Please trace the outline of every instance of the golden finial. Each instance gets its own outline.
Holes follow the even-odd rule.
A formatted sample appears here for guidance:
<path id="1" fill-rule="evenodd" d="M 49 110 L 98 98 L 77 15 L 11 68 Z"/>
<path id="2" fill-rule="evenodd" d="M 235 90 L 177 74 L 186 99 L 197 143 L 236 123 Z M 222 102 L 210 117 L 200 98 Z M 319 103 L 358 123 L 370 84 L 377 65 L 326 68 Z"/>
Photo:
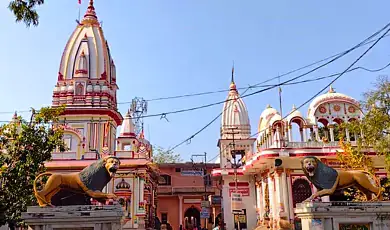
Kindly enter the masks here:
<path id="1" fill-rule="evenodd" d="M 328 92 L 329 93 L 335 93 L 335 91 L 332 86 L 331 84 Z"/>

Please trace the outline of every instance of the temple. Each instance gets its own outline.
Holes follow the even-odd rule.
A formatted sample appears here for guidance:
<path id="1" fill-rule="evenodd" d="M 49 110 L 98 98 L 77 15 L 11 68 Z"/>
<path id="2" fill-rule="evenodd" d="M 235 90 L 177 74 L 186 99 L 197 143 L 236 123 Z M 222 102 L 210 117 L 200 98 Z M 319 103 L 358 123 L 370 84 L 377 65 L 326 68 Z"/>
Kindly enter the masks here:
<path id="1" fill-rule="evenodd" d="M 231 81 L 229 94 L 223 107 L 220 135 L 218 146 L 220 150 L 219 168 L 212 171 L 213 178 L 222 184 L 223 204 L 223 217 L 226 223 L 227 229 L 237 229 L 237 220 L 240 220 L 240 229 L 253 229 L 261 223 L 269 226 L 273 229 L 280 229 L 279 225 L 281 221 L 288 222 L 295 225 L 295 229 L 301 229 L 300 220 L 296 218 L 294 211 L 297 205 L 311 196 L 317 190 L 304 174 L 301 168 L 301 161 L 304 156 L 315 156 L 328 165 L 335 168 L 340 168 L 341 164 L 337 160 L 336 151 L 342 151 L 339 144 L 340 139 L 339 128 L 342 123 L 360 119 L 364 116 L 357 100 L 351 97 L 337 92 L 331 87 L 328 92 L 315 98 L 309 106 L 306 118 L 294 105 L 284 118 L 278 110 L 269 105 L 265 109 L 261 114 L 258 123 L 258 128 L 256 136 L 251 136 L 250 132 L 251 128 L 247 109 L 237 90 L 234 80 Z M 386 177 L 383 160 L 371 151 L 367 151 L 367 155 L 371 156 L 376 170 L 376 175 L 381 178 Z M 322 201 L 348 201 L 342 191 L 330 196 L 323 197 Z M 353 145 L 357 145 L 355 141 L 360 133 L 351 133 L 344 129 L 346 139 Z M 240 193 L 241 199 L 237 210 L 233 210 L 238 204 L 232 204 L 232 193 Z"/>
<path id="2" fill-rule="evenodd" d="M 49 171 L 71 172 L 79 171 L 97 159 L 106 155 L 114 155 L 121 159 L 121 165 L 115 179 L 108 184 L 105 192 L 115 193 L 119 198 L 119 202 L 122 206 L 125 214 L 123 228 L 128 229 L 138 228 L 143 229 L 154 226 L 155 212 L 156 187 L 157 183 L 156 171 L 152 164 L 152 148 L 142 131 L 139 135 L 135 134 L 131 110 L 123 117 L 117 110 L 117 94 L 118 86 L 116 82 L 116 68 L 107 42 L 95 11 L 94 2 L 90 0 L 87 10 L 83 18 L 78 24 L 68 40 L 62 55 L 59 69 L 57 82 L 54 89 L 52 107 L 65 106 L 65 112 L 60 118 L 60 123 L 64 128 L 64 140 L 68 149 L 64 152 L 53 152 L 52 161 L 45 163 Z M 119 135 L 117 138 L 117 130 L 120 125 Z"/>

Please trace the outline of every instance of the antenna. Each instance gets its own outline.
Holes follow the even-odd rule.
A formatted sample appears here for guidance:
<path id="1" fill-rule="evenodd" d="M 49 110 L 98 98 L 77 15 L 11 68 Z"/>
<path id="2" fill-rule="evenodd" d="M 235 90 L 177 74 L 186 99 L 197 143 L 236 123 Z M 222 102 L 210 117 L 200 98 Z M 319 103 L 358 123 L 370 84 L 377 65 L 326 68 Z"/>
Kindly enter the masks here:
<path id="1" fill-rule="evenodd" d="M 147 106 L 147 101 L 145 100 L 141 97 L 135 97 L 132 101 L 130 109 L 133 115 L 133 119 L 135 126 L 135 131 L 136 135 L 139 135 L 143 129 L 144 122 L 142 117 L 147 114 L 147 110 L 148 104 Z"/>
<path id="2" fill-rule="evenodd" d="M 279 100 L 280 112 L 280 116 L 283 117 L 282 104 L 282 89 L 280 83 L 280 76 L 278 76 L 279 86 L 278 90 L 279 92 Z"/>

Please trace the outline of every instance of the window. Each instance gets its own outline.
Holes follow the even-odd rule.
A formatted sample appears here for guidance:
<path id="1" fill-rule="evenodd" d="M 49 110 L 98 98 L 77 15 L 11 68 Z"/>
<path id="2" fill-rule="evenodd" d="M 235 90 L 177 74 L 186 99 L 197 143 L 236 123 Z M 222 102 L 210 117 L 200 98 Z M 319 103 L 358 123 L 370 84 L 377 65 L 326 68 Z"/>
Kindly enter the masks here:
<path id="1" fill-rule="evenodd" d="M 169 175 L 161 175 L 159 182 L 159 185 L 171 185 L 171 176 Z"/>
<path id="2" fill-rule="evenodd" d="M 162 224 L 167 224 L 168 222 L 168 213 L 161 213 L 161 220 Z"/>
<path id="3" fill-rule="evenodd" d="M 64 135 L 63 139 L 66 147 L 66 151 L 72 151 L 72 136 L 70 135 Z"/>
<path id="4" fill-rule="evenodd" d="M 79 95 L 77 96 L 81 95 L 84 95 L 84 87 L 82 83 L 78 83 L 76 86 L 75 95 Z"/>

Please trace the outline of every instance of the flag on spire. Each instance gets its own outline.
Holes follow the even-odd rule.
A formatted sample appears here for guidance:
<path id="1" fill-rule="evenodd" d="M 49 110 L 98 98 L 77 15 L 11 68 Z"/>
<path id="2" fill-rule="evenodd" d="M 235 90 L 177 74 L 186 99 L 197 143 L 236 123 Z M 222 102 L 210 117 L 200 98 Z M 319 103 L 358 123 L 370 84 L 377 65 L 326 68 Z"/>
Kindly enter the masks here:
<path id="1" fill-rule="evenodd" d="M 78 0 L 78 4 L 81 4 L 81 0 Z"/>

